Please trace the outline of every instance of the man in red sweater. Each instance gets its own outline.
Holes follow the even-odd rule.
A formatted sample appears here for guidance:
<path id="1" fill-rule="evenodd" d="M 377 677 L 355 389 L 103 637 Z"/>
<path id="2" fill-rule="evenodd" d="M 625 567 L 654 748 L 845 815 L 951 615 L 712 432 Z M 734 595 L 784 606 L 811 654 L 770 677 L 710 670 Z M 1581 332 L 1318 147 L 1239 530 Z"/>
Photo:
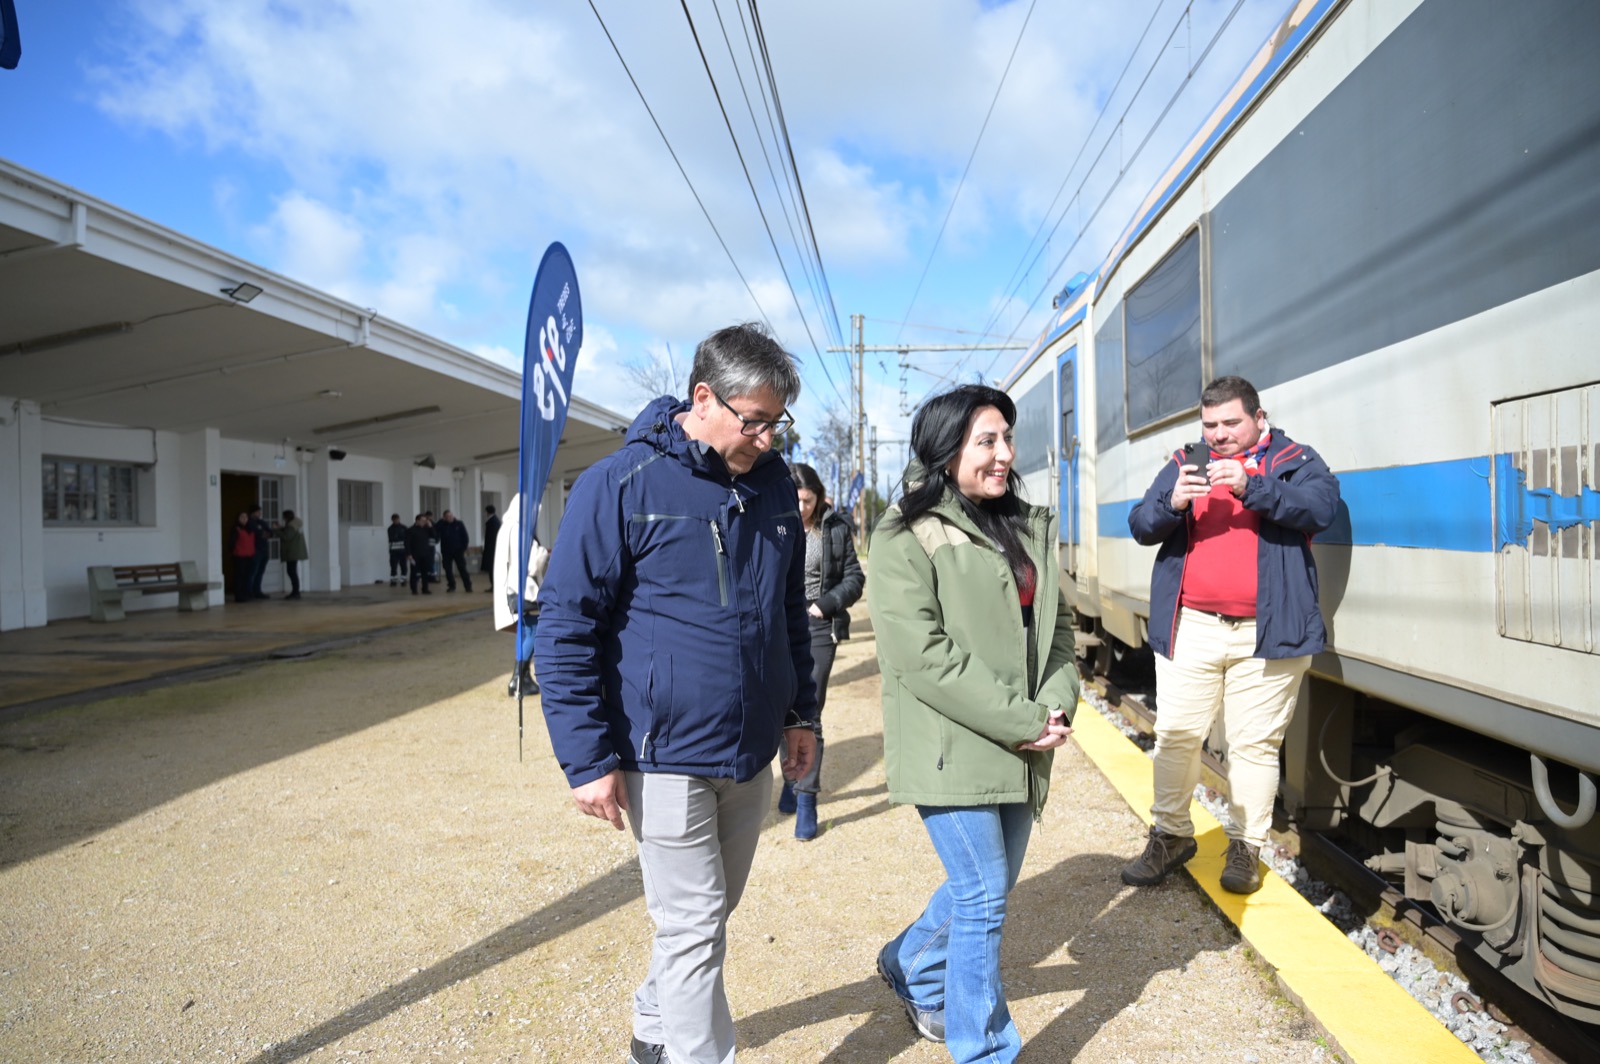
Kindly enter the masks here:
<path id="1" fill-rule="evenodd" d="M 1318 454 L 1269 425 L 1255 388 L 1241 377 L 1215 379 L 1201 394 L 1201 420 L 1205 447 L 1192 457 L 1177 451 L 1129 515 L 1130 530 L 1140 544 L 1160 547 L 1152 574 L 1150 640 L 1156 663 L 1157 703 L 1153 822 L 1144 853 L 1121 871 L 1125 884 L 1154 885 L 1196 853 L 1189 807 L 1198 780 L 1201 746 L 1221 710 L 1227 739 L 1230 801 L 1229 847 L 1220 885 L 1234 893 L 1251 893 L 1262 885 L 1258 852 L 1266 839 L 1279 776 L 1279 749 L 1311 656 L 1324 648 L 1326 633 L 1317 598 L 1317 575 L 1309 540 L 1333 523 L 1339 504 L 1338 482 Z"/>

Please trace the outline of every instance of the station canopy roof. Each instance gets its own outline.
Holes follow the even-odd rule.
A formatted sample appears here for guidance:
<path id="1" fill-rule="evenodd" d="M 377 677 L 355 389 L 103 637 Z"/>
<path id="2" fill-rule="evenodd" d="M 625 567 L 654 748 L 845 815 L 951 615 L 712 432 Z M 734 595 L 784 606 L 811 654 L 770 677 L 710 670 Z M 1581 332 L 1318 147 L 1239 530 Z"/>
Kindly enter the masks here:
<path id="1" fill-rule="evenodd" d="M 520 409 L 521 374 L 363 309 L 279 276 L 0 159 L 0 395 L 36 401 L 46 418 L 182 432 L 213 426 L 227 437 L 417 462 L 430 454 L 438 467 L 516 466 Z M 581 468 L 617 447 L 628 419 L 574 396 L 556 468 Z"/>

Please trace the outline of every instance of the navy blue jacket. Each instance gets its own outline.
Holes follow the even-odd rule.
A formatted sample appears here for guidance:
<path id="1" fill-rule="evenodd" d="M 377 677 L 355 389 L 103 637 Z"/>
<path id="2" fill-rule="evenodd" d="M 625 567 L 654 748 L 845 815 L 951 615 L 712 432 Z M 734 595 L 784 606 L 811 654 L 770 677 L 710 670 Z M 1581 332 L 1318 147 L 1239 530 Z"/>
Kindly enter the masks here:
<path id="1" fill-rule="evenodd" d="M 456 518 L 449 522 L 440 521 L 436 528 L 436 532 L 442 553 L 452 555 L 464 554 L 470 543 L 469 534 L 465 523 Z"/>
<path id="2" fill-rule="evenodd" d="M 634 421 L 623 447 L 582 474 L 572 489 L 540 592 L 542 610 L 534 647 L 543 708 L 557 760 L 574 788 L 617 769 L 749 780 L 766 768 L 781 747 L 784 726 L 814 721 L 816 697 L 804 585 L 804 535 L 790 470 L 775 452 L 765 452 L 748 473 L 734 477 L 714 450 L 688 438 L 676 419 L 690 404 L 664 395 L 647 406 Z"/>
<path id="3" fill-rule="evenodd" d="M 1249 477 L 1240 503 L 1260 515 L 1257 588 L 1257 657 L 1276 660 L 1317 653 L 1325 647 L 1326 631 L 1318 600 L 1318 578 L 1310 546 L 1311 536 L 1328 528 L 1335 519 L 1340 499 L 1338 481 L 1318 454 L 1273 427 L 1271 441 L 1261 463 L 1261 475 Z M 1152 573 L 1149 642 L 1154 650 L 1170 659 L 1176 632 L 1179 597 L 1193 519 L 1193 506 L 1179 513 L 1169 503 L 1183 457 L 1181 450 L 1165 465 L 1127 519 L 1134 539 L 1144 546 L 1160 545 Z"/>

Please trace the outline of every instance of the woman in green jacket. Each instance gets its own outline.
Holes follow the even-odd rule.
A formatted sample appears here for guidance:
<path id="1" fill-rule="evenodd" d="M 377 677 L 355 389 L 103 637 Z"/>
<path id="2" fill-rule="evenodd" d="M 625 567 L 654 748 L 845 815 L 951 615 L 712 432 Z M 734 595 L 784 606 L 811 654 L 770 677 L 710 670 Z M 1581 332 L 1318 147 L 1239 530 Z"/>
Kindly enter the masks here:
<path id="1" fill-rule="evenodd" d="M 303 523 L 292 510 L 283 510 L 283 524 L 275 528 L 274 533 L 280 540 L 280 556 L 285 564 L 286 573 L 291 583 L 291 592 L 283 597 L 286 599 L 301 599 L 298 568 L 299 562 L 308 560 L 307 542 L 303 530 Z"/>
<path id="2" fill-rule="evenodd" d="M 1049 512 L 1019 499 L 1020 478 L 1013 469 L 1015 405 L 1002 391 L 970 384 L 927 400 L 912 423 L 911 444 L 915 460 L 902 501 L 888 512 L 873 535 L 867 589 L 882 674 L 885 754 L 890 801 L 915 805 L 948 876 L 917 919 L 881 950 L 877 965 L 921 1035 L 946 1044 L 957 1064 L 1011 1062 L 1022 1049 L 1005 1001 L 1000 980 L 1000 948 L 1007 896 L 1017 880 L 1031 831 L 1046 802 L 1053 749 L 1066 741 L 1078 696 L 1071 616 L 1062 595 L 1054 551 L 1057 527 Z"/>

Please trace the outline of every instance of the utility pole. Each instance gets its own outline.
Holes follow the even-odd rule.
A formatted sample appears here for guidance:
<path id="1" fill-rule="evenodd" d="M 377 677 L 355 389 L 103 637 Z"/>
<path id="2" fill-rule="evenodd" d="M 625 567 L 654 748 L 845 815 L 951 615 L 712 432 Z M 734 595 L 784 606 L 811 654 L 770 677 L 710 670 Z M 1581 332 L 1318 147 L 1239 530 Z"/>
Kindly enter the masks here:
<path id="1" fill-rule="evenodd" d="M 866 467 L 866 419 L 864 389 L 864 314 L 854 314 L 851 319 L 855 334 L 856 408 L 855 412 L 857 455 L 856 471 L 865 477 Z M 858 528 L 863 524 L 858 521 Z"/>
<path id="2" fill-rule="evenodd" d="M 865 486 L 870 486 L 875 496 L 880 497 L 878 491 L 877 456 L 878 441 L 877 426 L 873 425 L 870 432 L 870 449 L 868 453 L 868 463 L 870 471 L 865 481 Z M 863 499 L 866 499 L 866 491 L 864 486 Z M 864 503 L 864 517 L 866 508 Z"/>

